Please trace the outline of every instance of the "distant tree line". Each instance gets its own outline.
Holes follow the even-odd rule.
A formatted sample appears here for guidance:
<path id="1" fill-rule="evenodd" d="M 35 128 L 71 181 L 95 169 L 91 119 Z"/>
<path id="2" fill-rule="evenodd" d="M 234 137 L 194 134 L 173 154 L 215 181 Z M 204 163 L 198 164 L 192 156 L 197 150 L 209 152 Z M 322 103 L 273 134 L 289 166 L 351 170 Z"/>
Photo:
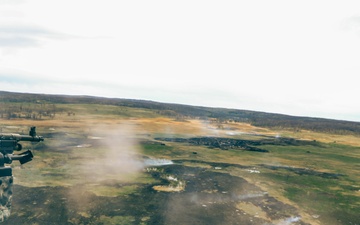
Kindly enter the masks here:
<path id="1" fill-rule="evenodd" d="M 308 130 L 341 134 L 360 134 L 360 123 L 357 122 L 307 117 L 299 117 L 280 114 L 243 110 L 220 108 L 215 108 L 176 104 L 163 103 L 151 101 L 115 98 L 110 98 L 86 96 L 52 95 L 38 94 L 18 93 L 6 92 L 0 91 L 0 103 L 19 103 L 23 110 L 9 109 L 0 109 L 0 116 L 10 117 L 17 116 L 32 118 L 39 118 L 55 116 L 57 110 L 54 104 L 99 104 L 121 106 L 153 110 L 159 114 L 179 120 L 194 118 L 208 120 L 215 120 L 220 123 L 225 121 L 232 122 L 246 122 L 255 126 L 275 128 L 281 128 L 297 130 L 303 129 Z M 37 108 L 23 108 L 27 106 L 20 104 L 25 102 L 35 104 Z M 25 111 L 28 110 L 27 114 L 17 114 L 16 111 Z"/>
<path id="2" fill-rule="evenodd" d="M 55 104 L 49 104 L 37 102 L 38 103 L 16 103 L 12 104 L 0 102 L 0 118 L 7 119 L 21 118 L 28 119 L 33 119 L 37 120 L 39 119 L 50 118 L 50 119 L 54 118 L 57 113 L 58 113 L 58 109 L 56 108 Z"/>

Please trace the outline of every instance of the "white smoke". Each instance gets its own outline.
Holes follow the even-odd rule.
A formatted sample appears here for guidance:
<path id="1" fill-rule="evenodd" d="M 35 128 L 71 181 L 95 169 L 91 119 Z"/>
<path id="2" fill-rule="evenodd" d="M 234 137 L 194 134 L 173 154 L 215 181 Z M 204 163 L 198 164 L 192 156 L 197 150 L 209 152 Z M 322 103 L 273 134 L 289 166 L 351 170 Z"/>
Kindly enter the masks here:
<path id="1" fill-rule="evenodd" d="M 293 217 L 286 218 L 280 221 L 277 225 L 291 225 L 293 223 L 299 222 L 301 219 L 301 217 L 297 216 Z"/>
<path id="2" fill-rule="evenodd" d="M 136 135 L 136 125 L 131 123 L 126 123 L 113 126 L 100 126 L 95 129 L 88 138 L 98 143 L 96 146 L 100 146 L 93 157 L 83 160 L 80 169 L 84 179 L 89 182 L 110 179 L 123 180 L 130 181 L 135 179 L 146 167 L 155 166 L 170 165 L 174 163 L 170 160 L 166 159 L 146 158 L 142 157 L 139 140 Z M 77 145 L 80 151 L 87 151 L 84 146 L 89 147 L 89 145 Z"/>
<path id="3" fill-rule="evenodd" d="M 148 158 L 150 159 L 145 159 L 144 161 L 144 165 L 147 167 L 151 166 L 155 166 L 170 165 L 174 163 L 170 160 L 166 159 L 158 159 Z"/>
<path id="4" fill-rule="evenodd" d="M 84 174 L 84 178 L 95 180 L 99 180 L 108 179 L 109 177 L 119 179 L 126 179 L 130 176 L 134 176 L 144 168 L 144 164 L 140 157 L 139 144 L 135 136 L 134 126 L 130 124 L 120 124 L 116 127 L 110 126 L 106 126 L 98 127 L 93 135 L 97 137 L 95 141 L 99 141 L 100 147 L 95 155 L 89 159 L 84 160 L 81 169 L 82 174 Z"/>
<path id="5" fill-rule="evenodd" d="M 237 199 L 240 200 L 245 200 L 255 198 L 262 197 L 268 194 L 267 192 L 261 192 L 263 193 L 258 193 L 246 194 L 237 196 Z"/>

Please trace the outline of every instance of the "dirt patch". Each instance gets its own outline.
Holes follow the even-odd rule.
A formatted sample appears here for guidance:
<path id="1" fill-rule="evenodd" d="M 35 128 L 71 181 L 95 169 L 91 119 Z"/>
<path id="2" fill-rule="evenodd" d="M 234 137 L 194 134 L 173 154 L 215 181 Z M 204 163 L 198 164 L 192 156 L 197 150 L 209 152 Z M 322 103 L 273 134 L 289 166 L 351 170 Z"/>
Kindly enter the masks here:
<path id="1" fill-rule="evenodd" d="M 157 191 L 170 192 L 179 192 L 184 191 L 186 186 L 186 182 L 182 180 L 179 180 L 178 178 L 171 175 L 165 175 L 161 178 L 165 180 L 170 183 L 167 185 L 159 185 L 153 186 L 153 189 Z"/>
<path id="2" fill-rule="evenodd" d="M 236 206 L 239 210 L 243 211 L 244 216 L 245 215 L 248 214 L 254 217 L 260 218 L 265 220 L 269 220 L 267 216 L 266 212 L 263 211 L 261 207 L 256 206 L 249 202 L 239 202 Z"/>

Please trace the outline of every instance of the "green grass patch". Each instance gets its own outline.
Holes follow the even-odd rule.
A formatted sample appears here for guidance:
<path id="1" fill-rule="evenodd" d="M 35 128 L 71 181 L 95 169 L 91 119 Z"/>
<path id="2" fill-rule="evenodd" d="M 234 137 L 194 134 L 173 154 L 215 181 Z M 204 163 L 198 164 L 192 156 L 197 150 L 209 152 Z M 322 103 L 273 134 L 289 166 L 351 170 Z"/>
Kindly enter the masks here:
<path id="1" fill-rule="evenodd" d="M 138 185 L 133 184 L 131 185 L 127 185 L 120 187 L 116 187 L 101 185 L 93 185 L 86 188 L 87 190 L 92 192 L 93 193 L 98 196 L 113 197 L 119 196 L 122 195 L 127 195 L 136 192 Z"/>
<path id="2" fill-rule="evenodd" d="M 143 152 L 145 155 L 156 156 L 167 155 L 175 149 L 171 146 L 165 144 L 161 144 L 157 142 L 153 142 L 155 143 L 147 143 L 141 144 L 141 148 Z"/>
<path id="3" fill-rule="evenodd" d="M 346 180 L 342 178 L 336 179 L 331 179 L 310 175 L 298 175 L 291 172 L 280 169 L 276 170 L 267 170 L 258 175 L 263 180 L 269 180 L 276 183 L 277 189 L 281 187 L 284 191 L 284 196 L 309 213 L 326 217 L 330 216 L 335 211 L 340 215 L 344 215 L 345 212 L 351 219 L 347 220 L 350 222 L 357 216 L 360 209 L 360 197 L 356 195 L 356 190 L 355 186 L 343 185 Z"/>

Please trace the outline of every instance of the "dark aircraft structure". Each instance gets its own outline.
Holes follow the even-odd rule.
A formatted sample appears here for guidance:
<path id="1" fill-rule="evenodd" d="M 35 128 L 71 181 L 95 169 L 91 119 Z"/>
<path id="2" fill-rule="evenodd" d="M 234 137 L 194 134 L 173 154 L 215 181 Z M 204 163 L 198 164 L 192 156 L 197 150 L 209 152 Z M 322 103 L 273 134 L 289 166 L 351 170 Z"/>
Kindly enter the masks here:
<path id="1" fill-rule="evenodd" d="M 36 127 L 31 127 L 30 130 L 29 135 L 12 134 L 0 133 L 0 222 L 6 220 L 10 215 L 11 204 L 12 194 L 12 186 L 13 182 L 12 169 L 10 166 L 6 166 L 6 164 L 11 164 L 15 160 L 19 161 L 22 165 L 32 160 L 33 156 L 31 150 L 27 150 L 22 152 L 18 154 L 14 154 L 14 151 L 22 151 L 22 145 L 18 142 L 22 141 L 33 142 L 40 142 L 44 140 L 42 136 L 36 136 Z"/>

